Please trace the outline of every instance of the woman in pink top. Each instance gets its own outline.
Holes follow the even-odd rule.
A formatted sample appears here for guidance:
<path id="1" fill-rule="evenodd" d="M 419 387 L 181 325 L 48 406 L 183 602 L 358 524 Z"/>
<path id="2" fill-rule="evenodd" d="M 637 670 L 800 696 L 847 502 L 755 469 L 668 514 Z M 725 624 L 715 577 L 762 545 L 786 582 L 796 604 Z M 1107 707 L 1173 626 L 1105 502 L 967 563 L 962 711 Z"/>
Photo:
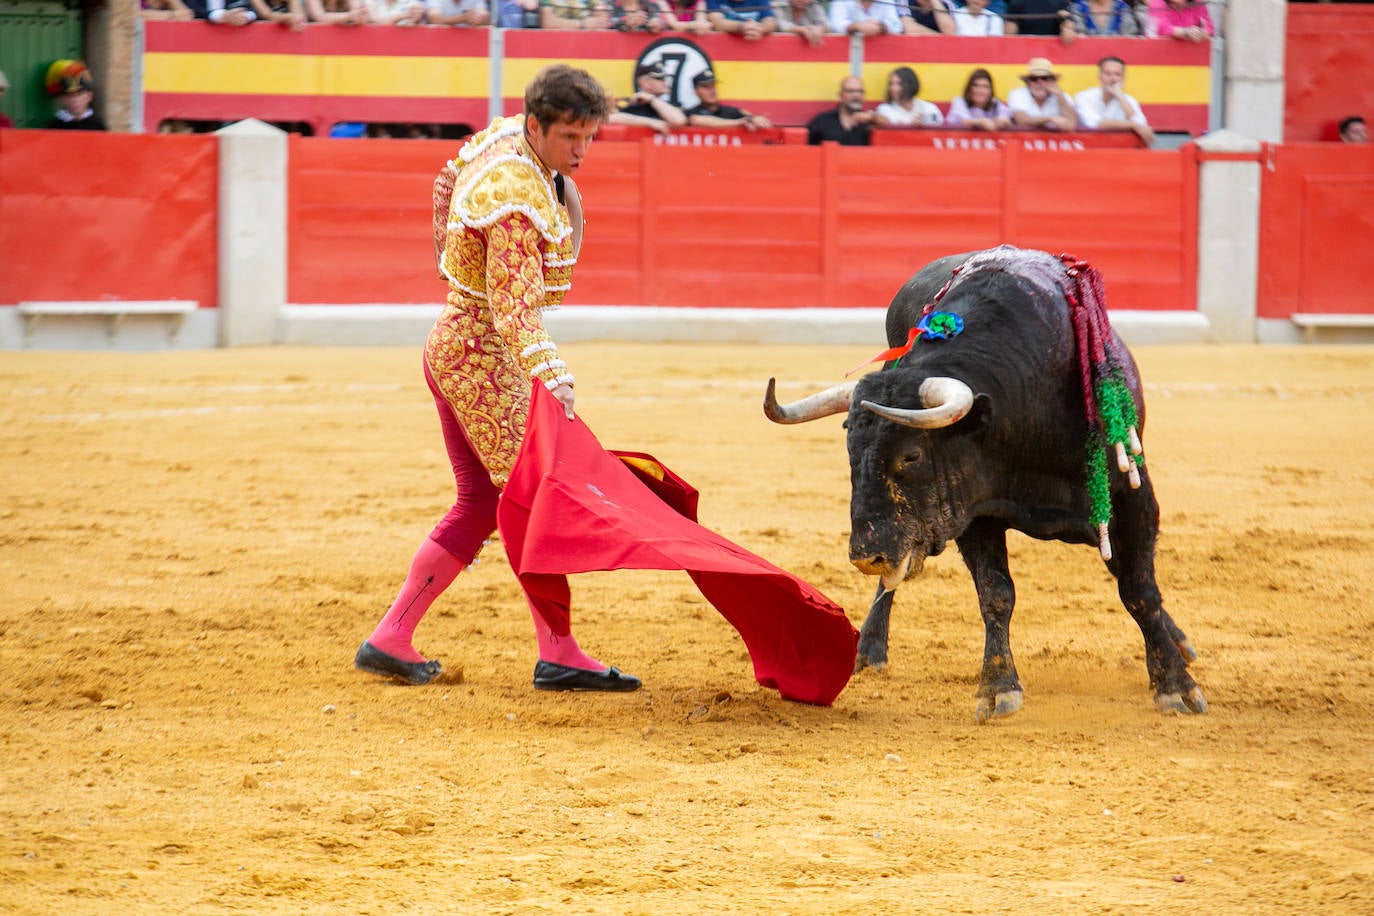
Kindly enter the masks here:
<path id="1" fill-rule="evenodd" d="M 1181 40 L 1202 41 L 1215 35 L 1215 29 L 1209 14 L 1206 3 L 1181 0 L 1150 0 L 1148 7 L 1147 37 L 1170 37 Z"/>
<path id="2" fill-rule="evenodd" d="M 692 33 L 705 33 L 711 31 L 711 26 L 707 16 L 706 0 L 655 0 L 654 5 L 659 8 L 661 18 L 668 30 Z"/>
<path id="3" fill-rule="evenodd" d="M 1009 127 L 1012 122 L 1012 111 L 1006 104 L 996 98 L 991 75 L 987 69 L 979 68 L 971 72 L 962 95 L 951 100 L 944 124 L 968 129 L 997 130 Z"/>

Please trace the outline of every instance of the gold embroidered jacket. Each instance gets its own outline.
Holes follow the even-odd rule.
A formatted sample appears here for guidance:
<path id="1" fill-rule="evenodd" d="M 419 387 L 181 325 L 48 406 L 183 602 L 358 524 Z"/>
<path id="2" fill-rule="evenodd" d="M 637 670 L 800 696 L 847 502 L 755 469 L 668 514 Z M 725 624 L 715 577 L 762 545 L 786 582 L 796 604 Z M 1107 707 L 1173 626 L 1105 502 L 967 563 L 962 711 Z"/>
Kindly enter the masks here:
<path id="1" fill-rule="evenodd" d="M 569 287 L 574 261 L 572 229 L 567 208 L 557 200 L 553 173 L 540 162 L 523 138 L 524 115 L 494 120 L 488 128 L 473 136 L 435 182 L 435 239 L 442 271 L 450 287 L 445 306 L 429 335 L 424 355 L 433 378 L 456 415 L 495 485 L 504 488 L 523 436 L 532 380 L 551 388 L 574 381 L 542 323 L 541 309 L 558 304 Z"/>

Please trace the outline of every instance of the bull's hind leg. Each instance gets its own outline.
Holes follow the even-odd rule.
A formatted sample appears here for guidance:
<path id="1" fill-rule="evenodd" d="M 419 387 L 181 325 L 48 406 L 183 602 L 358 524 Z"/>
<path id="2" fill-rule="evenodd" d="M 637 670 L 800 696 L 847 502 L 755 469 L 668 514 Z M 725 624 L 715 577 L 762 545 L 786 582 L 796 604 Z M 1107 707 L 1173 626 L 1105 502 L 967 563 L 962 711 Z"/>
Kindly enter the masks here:
<path id="1" fill-rule="evenodd" d="M 984 519 L 976 521 L 956 542 L 973 579 L 985 628 L 985 650 L 975 712 L 976 720 L 982 722 L 1014 713 L 1022 707 L 1023 693 L 1016 670 L 1009 640 L 1009 626 L 1015 602 L 1015 590 L 1008 566 L 1005 525 Z"/>
<path id="2" fill-rule="evenodd" d="M 1110 526 L 1113 555 L 1107 566 L 1117 579 L 1120 598 L 1141 629 L 1145 644 L 1147 669 L 1156 705 L 1162 712 L 1206 713 L 1207 705 L 1204 695 L 1187 670 L 1188 662 L 1197 656 L 1187 637 L 1163 608 L 1162 596 L 1157 586 L 1154 559 L 1158 528 L 1159 510 L 1148 475 L 1141 469 L 1141 487 L 1121 491 L 1113 499 L 1114 516 Z"/>
<path id="3" fill-rule="evenodd" d="M 895 591 L 886 589 L 880 581 L 868 613 L 861 628 L 855 664 L 855 673 L 865 667 L 871 667 L 878 671 L 884 670 L 888 662 L 888 646 L 890 613 Z"/>

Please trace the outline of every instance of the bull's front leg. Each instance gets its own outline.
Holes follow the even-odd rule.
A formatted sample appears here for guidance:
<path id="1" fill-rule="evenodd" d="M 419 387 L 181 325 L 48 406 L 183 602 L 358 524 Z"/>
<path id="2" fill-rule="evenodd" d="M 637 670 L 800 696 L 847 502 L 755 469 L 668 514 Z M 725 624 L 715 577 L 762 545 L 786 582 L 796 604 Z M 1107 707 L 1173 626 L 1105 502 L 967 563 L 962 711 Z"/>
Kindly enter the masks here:
<path id="1" fill-rule="evenodd" d="M 1197 657 L 1183 630 L 1178 628 L 1163 606 L 1162 596 L 1157 586 L 1154 559 L 1158 527 L 1159 510 L 1148 475 L 1142 468 L 1140 488 L 1120 491 L 1113 500 L 1113 517 L 1109 533 L 1113 546 L 1113 558 L 1106 564 L 1118 581 L 1118 591 L 1124 606 L 1140 627 L 1145 643 L 1147 669 L 1157 708 L 1165 712 L 1206 713 L 1207 705 L 1204 695 L 1188 671 L 1188 662 Z"/>
<path id="2" fill-rule="evenodd" d="M 1015 602 L 1015 589 L 1009 570 L 1006 545 L 1006 525 L 981 518 L 956 540 L 964 561 L 972 576 L 985 629 L 985 649 L 975 711 L 979 723 L 1016 713 L 1022 706 L 1023 692 L 1016 670 L 1009 640 L 1009 626 Z"/>
<path id="3" fill-rule="evenodd" d="M 867 615 L 861 627 L 854 672 L 868 666 L 880 671 L 886 668 L 888 660 L 888 647 L 890 614 L 895 591 L 886 589 L 880 581 Z"/>

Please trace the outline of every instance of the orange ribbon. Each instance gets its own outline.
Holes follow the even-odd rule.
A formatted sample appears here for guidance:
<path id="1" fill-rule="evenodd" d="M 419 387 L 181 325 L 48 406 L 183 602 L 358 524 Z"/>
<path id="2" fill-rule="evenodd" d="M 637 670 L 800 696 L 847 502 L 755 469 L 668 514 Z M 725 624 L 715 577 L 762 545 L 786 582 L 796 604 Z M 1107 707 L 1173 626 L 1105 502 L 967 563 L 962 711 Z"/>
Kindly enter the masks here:
<path id="1" fill-rule="evenodd" d="M 916 340 L 925 330 L 919 327 L 910 328 L 908 339 L 904 345 L 882 351 L 869 359 L 862 362 L 845 373 L 847 377 L 870 363 L 895 359 L 905 356 L 910 351 Z"/>

